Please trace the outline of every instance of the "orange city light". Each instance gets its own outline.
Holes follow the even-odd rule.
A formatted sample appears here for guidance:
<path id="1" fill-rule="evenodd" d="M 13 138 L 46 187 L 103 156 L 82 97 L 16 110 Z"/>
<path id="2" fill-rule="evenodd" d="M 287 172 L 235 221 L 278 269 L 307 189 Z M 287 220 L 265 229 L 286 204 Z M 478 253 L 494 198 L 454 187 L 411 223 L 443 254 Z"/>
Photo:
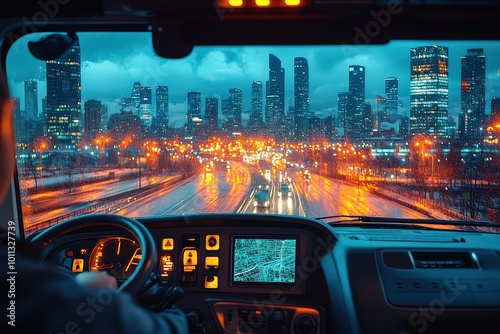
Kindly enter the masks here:
<path id="1" fill-rule="evenodd" d="M 269 6 L 270 4 L 270 0 L 255 0 L 256 5 L 259 6 Z"/>
<path id="2" fill-rule="evenodd" d="M 221 8 L 233 8 L 238 7 L 242 8 L 257 7 L 299 7 L 307 5 L 311 0 L 218 0 L 218 6 Z"/>

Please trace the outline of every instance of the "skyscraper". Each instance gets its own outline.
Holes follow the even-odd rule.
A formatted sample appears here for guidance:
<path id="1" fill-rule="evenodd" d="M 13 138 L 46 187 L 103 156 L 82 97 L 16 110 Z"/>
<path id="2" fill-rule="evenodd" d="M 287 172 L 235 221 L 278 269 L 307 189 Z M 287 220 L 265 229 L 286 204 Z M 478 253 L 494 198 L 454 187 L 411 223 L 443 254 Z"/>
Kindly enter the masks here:
<path id="1" fill-rule="evenodd" d="M 255 128 L 253 129 L 260 127 L 263 122 L 262 116 L 263 118 L 263 89 L 261 81 L 254 81 L 252 84 L 251 110 L 249 123 L 250 127 Z"/>
<path id="2" fill-rule="evenodd" d="M 372 125 L 373 130 L 381 131 L 381 124 L 384 122 L 388 122 L 389 117 L 388 116 L 388 110 L 387 106 L 388 102 L 386 98 L 379 96 L 375 99 L 375 111 L 372 115 Z"/>
<path id="3" fill-rule="evenodd" d="M 242 121 L 242 93 L 241 89 L 234 88 L 229 90 L 229 94 L 230 112 L 230 117 L 234 118 L 234 122 L 235 126 L 239 127 L 240 131 L 241 131 Z"/>
<path id="4" fill-rule="evenodd" d="M 294 58 L 294 94 L 295 98 L 294 102 L 295 112 L 294 116 L 295 128 L 295 139 L 300 140 L 306 140 L 308 137 L 309 129 L 308 122 L 308 118 L 310 110 L 309 89 L 309 68 L 307 59 L 300 57 Z"/>
<path id="5" fill-rule="evenodd" d="M 356 110 L 356 102 L 353 95 L 348 92 L 342 92 L 338 94 L 338 105 L 339 121 L 338 123 L 340 128 L 344 129 L 344 135 L 349 138 L 352 133 L 354 119 L 354 115 Z"/>
<path id="6" fill-rule="evenodd" d="M 398 114 L 399 110 L 399 82 L 398 78 L 391 77 L 385 79 L 385 93 L 387 101 L 387 112 L 392 122 Z"/>
<path id="7" fill-rule="evenodd" d="M 157 132 L 161 137 L 166 135 L 169 122 L 169 94 L 167 86 L 156 86 L 156 120 Z"/>
<path id="8" fill-rule="evenodd" d="M 279 96 L 279 100 L 278 111 L 279 115 L 284 116 L 285 100 L 285 70 L 281 66 L 281 60 L 274 55 L 269 53 L 269 82 L 267 95 L 275 95 Z"/>
<path id="9" fill-rule="evenodd" d="M 188 96 L 187 117 L 187 129 L 190 134 L 193 134 L 194 128 L 193 118 L 199 119 L 201 116 L 201 93 L 199 92 L 188 92 Z"/>
<path id="10" fill-rule="evenodd" d="M 121 110 L 123 110 L 130 111 L 132 107 L 132 99 L 130 98 L 122 98 L 121 101 Z"/>
<path id="11" fill-rule="evenodd" d="M 210 133 L 211 134 L 217 130 L 218 128 L 218 99 L 216 98 L 206 98 L 205 101 L 205 118 L 207 121 L 207 127 Z"/>
<path id="12" fill-rule="evenodd" d="M 357 65 L 349 65 L 349 91 L 353 96 L 356 102 L 357 106 L 365 102 L 365 67 Z"/>
<path id="13" fill-rule="evenodd" d="M 491 116 L 496 117 L 500 117 L 500 97 L 493 97 L 491 101 Z"/>
<path id="14" fill-rule="evenodd" d="M 81 77 L 80 54 L 80 47 L 78 38 L 73 45 L 69 47 L 65 53 L 56 59 L 46 61 L 47 101 L 47 129 L 49 138 L 55 143 L 70 145 L 75 144 L 79 139 L 81 135 Z"/>
<path id="15" fill-rule="evenodd" d="M 84 103 L 84 134 L 89 136 L 94 135 L 101 132 L 102 108 L 101 103 L 102 102 L 94 99 L 90 99 Z"/>
<path id="16" fill-rule="evenodd" d="M 152 123 L 152 92 L 151 87 L 147 86 L 140 86 L 140 93 L 139 116 L 141 121 L 141 125 L 146 128 L 151 127 Z"/>
<path id="17" fill-rule="evenodd" d="M 266 128 L 268 136 L 275 136 L 280 135 L 280 123 L 282 118 L 281 113 L 280 106 L 281 101 L 279 95 L 270 95 L 266 97 L 266 108 L 265 112 L 266 122 Z"/>
<path id="18" fill-rule="evenodd" d="M 134 82 L 133 87 L 131 94 L 131 102 L 132 110 L 134 114 L 138 114 L 140 106 L 140 93 L 141 83 L 139 82 Z"/>
<path id="19" fill-rule="evenodd" d="M 107 124 L 109 120 L 108 105 L 106 104 L 101 104 L 101 131 L 106 131 L 107 129 Z"/>
<path id="20" fill-rule="evenodd" d="M 353 141 L 359 141 L 363 139 L 366 133 L 366 129 L 367 125 L 371 129 L 371 125 L 366 123 L 366 119 L 367 105 L 365 105 L 365 67 L 358 65 L 349 65 L 349 92 L 354 100 L 354 104 L 353 113 L 346 115 L 346 122 L 348 122 L 351 131 L 346 134 L 349 139 Z M 371 105 L 369 111 L 371 119 Z"/>
<path id="21" fill-rule="evenodd" d="M 410 104 L 410 135 L 413 136 L 418 134 L 427 135 L 439 138 L 444 138 L 447 136 L 448 110 L 448 48 L 440 46 L 426 46 L 411 49 Z"/>
<path id="22" fill-rule="evenodd" d="M 37 81 L 29 80 L 24 82 L 25 90 L 25 114 L 26 120 L 34 120 L 39 118 L 38 111 L 38 102 Z"/>
<path id="23" fill-rule="evenodd" d="M 482 138 L 485 123 L 485 93 L 486 61 L 483 49 L 468 49 L 466 55 L 461 57 L 461 120 L 464 122 L 462 128 L 464 132 L 459 135 L 464 139 Z"/>

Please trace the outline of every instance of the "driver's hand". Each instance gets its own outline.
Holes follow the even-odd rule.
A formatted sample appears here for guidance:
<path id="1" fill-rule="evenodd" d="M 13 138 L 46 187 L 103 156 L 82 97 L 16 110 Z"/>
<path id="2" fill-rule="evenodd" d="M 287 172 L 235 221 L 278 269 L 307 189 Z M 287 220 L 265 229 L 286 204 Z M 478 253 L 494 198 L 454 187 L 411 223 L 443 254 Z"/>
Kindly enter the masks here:
<path id="1" fill-rule="evenodd" d="M 95 271 L 93 272 L 84 272 L 80 273 L 75 276 L 75 280 L 79 285 L 96 289 L 106 288 L 117 289 L 117 282 L 116 278 L 110 275 L 104 271 Z"/>

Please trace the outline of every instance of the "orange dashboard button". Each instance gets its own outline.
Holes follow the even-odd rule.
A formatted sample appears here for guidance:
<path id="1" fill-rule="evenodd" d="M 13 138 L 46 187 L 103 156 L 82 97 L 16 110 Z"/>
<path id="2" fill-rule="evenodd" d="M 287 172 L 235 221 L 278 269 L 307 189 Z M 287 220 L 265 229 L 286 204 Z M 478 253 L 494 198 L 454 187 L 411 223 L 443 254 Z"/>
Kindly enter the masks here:
<path id="1" fill-rule="evenodd" d="M 84 259 L 73 259 L 72 266 L 72 272 L 76 273 L 80 273 L 83 272 L 84 263 Z"/>
<path id="2" fill-rule="evenodd" d="M 198 263 L 198 253 L 197 249 L 185 249 L 183 252 L 183 264 L 186 266 L 196 266 Z"/>
<path id="3" fill-rule="evenodd" d="M 162 250 L 166 251 L 170 251 L 174 249 L 174 239 L 172 238 L 163 238 L 162 243 Z"/>

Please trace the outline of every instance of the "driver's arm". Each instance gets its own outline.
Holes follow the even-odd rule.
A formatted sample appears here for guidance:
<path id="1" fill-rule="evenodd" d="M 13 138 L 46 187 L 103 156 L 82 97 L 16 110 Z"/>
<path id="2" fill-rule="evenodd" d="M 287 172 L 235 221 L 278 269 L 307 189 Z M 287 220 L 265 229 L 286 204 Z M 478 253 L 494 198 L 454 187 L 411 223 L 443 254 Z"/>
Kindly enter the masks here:
<path id="1" fill-rule="evenodd" d="M 2 322 L 0 333 L 15 332 L 50 333 L 54 334 L 65 333 L 77 334 L 86 333 L 99 334 L 126 333 L 160 333 L 164 334 L 173 333 L 188 333 L 188 325 L 185 315 L 179 310 L 167 310 L 157 313 L 148 310 L 137 304 L 129 294 L 116 292 L 115 287 L 90 288 L 77 283 L 75 278 L 64 273 L 59 268 L 46 264 L 40 265 L 38 262 L 18 254 L 16 264 L 17 264 L 15 310 L 15 328 Z"/>

